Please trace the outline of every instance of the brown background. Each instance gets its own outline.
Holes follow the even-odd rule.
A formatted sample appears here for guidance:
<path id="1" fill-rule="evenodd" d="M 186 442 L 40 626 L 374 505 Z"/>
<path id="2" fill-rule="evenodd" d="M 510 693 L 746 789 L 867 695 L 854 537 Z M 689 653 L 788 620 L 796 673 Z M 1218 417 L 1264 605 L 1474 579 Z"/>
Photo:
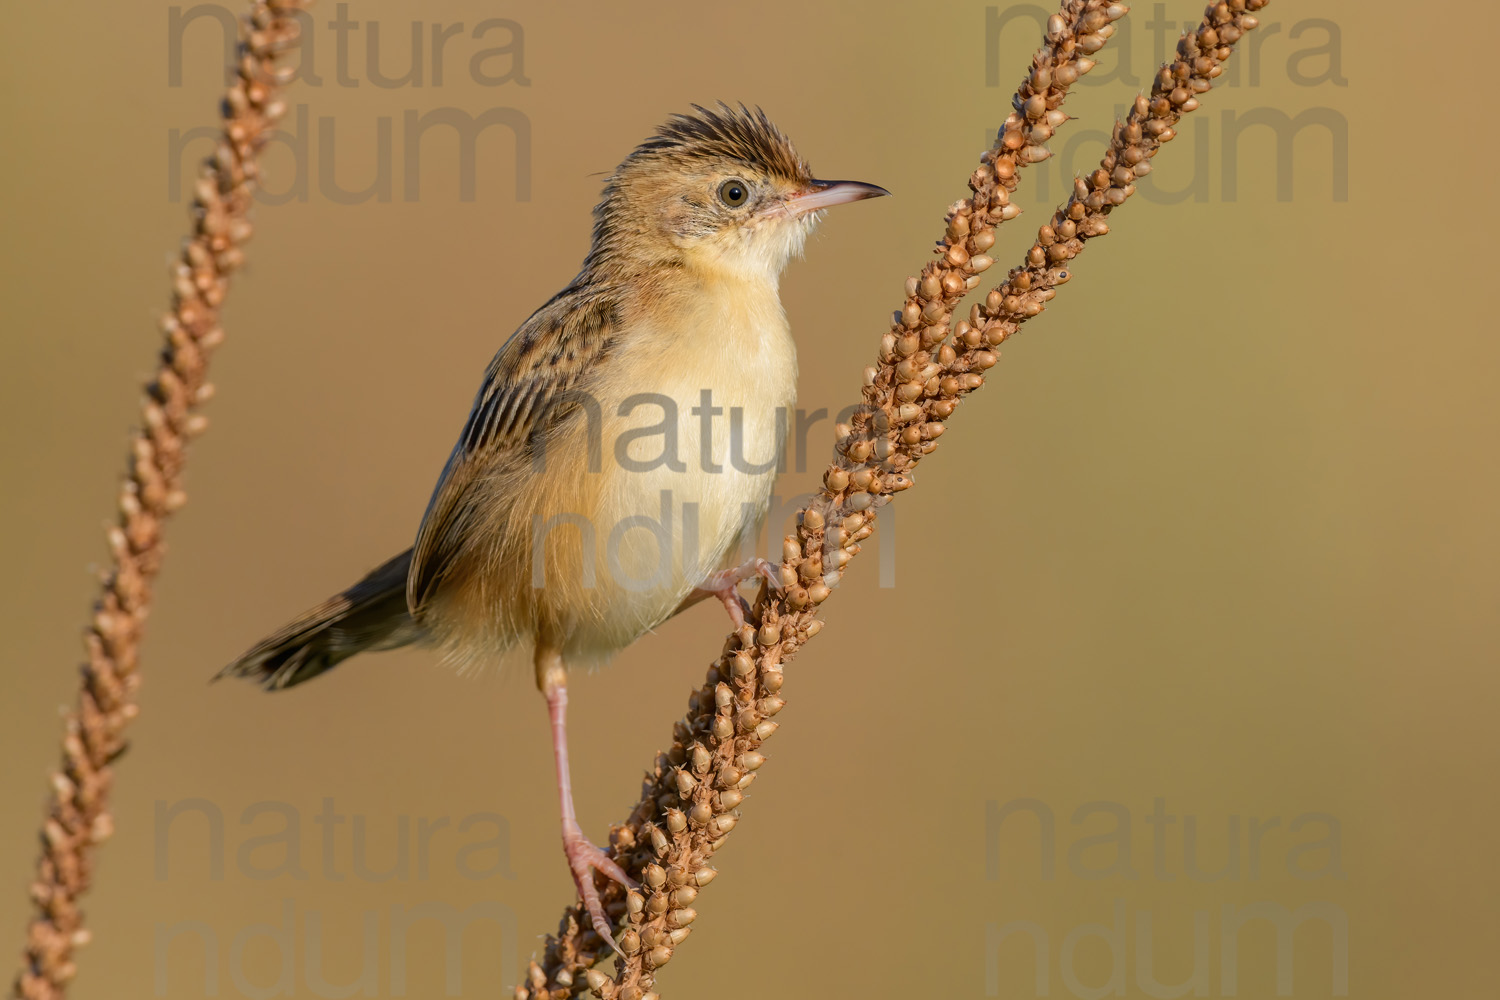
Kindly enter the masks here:
<path id="1" fill-rule="evenodd" d="M 1350 997 L 1487 996 L 1495 934 L 1495 568 L 1500 551 L 1491 294 L 1490 79 L 1460 37 L 1489 7 L 1459 2 L 1437 19 L 1406 5 L 1280 2 L 1265 10 L 1257 79 L 1214 90 L 1153 177 L 1201 199 L 1127 205 L 1046 314 L 1006 351 L 993 386 L 966 405 L 898 508 L 895 586 L 881 589 L 872 553 L 827 608 L 828 631 L 788 670 L 788 710 L 690 941 L 662 974 L 664 996 L 1040 996 L 1024 936 L 987 949 L 987 928 L 1028 920 L 1047 936 L 1049 996 L 1082 995 L 1120 969 L 1127 996 L 1145 996 L 1135 938 L 1148 914 L 1156 975 L 1171 984 L 1189 975 L 1199 913 L 1209 996 L 1223 996 L 1224 907 L 1313 904 L 1346 922 Z M 572 892 L 559 852 L 544 712 L 525 675 L 460 678 L 414 651 L 357 660 L 319 683 L 276 698 L 206 678 L 259 635 L 408 543 L 486 360 L 519 321 L 576 271 L 601 175 L 670 111 L 721 98 L 763 104 L 822 173 L 881 182 L 897 197 L 834 212 L 783 285 L 802 353 L 802 406 L 840 408 L 983 144 L 1037 40 L 1029 21 L 1012 22 L 988 51 L 984 4 L 484 4 L 437 0 L 420 17 L 467 28 L 449 42 L 443 85 L 374 87 L 356 33 L 345 87 L 336 81 L 332 3 L 318 8 L 317 86 L 290 92 L 309 114 L 308 198 L 260 208 L 250 268 L 236 281 L 211 413 L 152 618 L 142 716 L 118 778 L 116 837 L 103 853 L 77 997 L 202 996 L 204 972 L 230 998 L 275 982 L 281 958 L 263 935 L 232 956 L 235 935 L 293 910 L 296 995 L 310 996 L 308 922 L 321 922 L 326 978 L 349 983 L 360 971 L 368 919 L 378 996 L 391 996 L 390 907 L 499 901 L 515 917 L 508 930 L 477 920 L 463 938 L 463 993 L 494 996 L 505 964 L 525 961 Z M 0 940 L 20 946 L 34 833 L 114 488 L 185 208 L 168 197 L 168 131 L 211 124 L 220 83 L 218 30 L 205 18 L 186 30 L 180 87 L 169 86 L 168 6 L 24 5 L 9 13 L 0 102 L 5 164 L 0 371 L 0 621 L 6 681 L 0 711 Z M 619 817 L 718 643 L 724 622 L 706 607 L 671 623 L 574 688 L 573 726 L 581 819 L 596 838 Z M 530 201 L 515 199 L 514 145 L 499 127 L 479 139 L 476 200 L 460 201 L 452 137 L 427 137 L 419 200 L 403 200 L 402 113 L 517 108 L 532 127 Z M 1224 112 L 1316 109 L 1347 126 L 1347 199 L 1330 181 L 1340 154 L 1320 127 L 1297 136 L 1290 198 L 1277 198 L 1274 133 L 1257 127 L 1239 137 L 1235 197 L 1224 191 Z M 374 177 L 377 119 L 391 118 L 393 200 L 337 205 L 320 189 L 317 121 L 333 122 L 339 183 L 358 191 Z M 237 853 L 286 821 L 244 810 L 272 799 L 298 815 L 304 878 L 254 878 Z M 337 827 L 329 878 L 317 816 L 325 797 L 364 826 L 370 866 L 389 868 L 407 816 L 412 870 L 384 883 L 354 877 L 353 821 Z M 524 84 L 477 84 L 467 60 L 507 36 L 466 34 L 497 15 L 524 26 Z M 1294 996 L 1333 996 L 1335 931 L 1313 919 L 1295 933 Z M 1262 922 L 1239 932 L 1239 996 L 1275 995 L 1275 934 Z M 1063 187 L 1055 164 L 1022 187 L 1029 213 L 1003 233 L 996 257 L 1015 260 Z M 444 995 L 442 938 L 431 923 L 411 930 L 406 996 Z M 202 819 L 159 825 L 155 805 L 197 797 L 224 815 L 224 877 L 212 880 Z M 386 74 L 404 72 L 413 6 L 357 3 L 349 17 L 380 22 Z M 1135 86 L 1121 78 L 1077 91 L 1069 135 L 1102 128 Z M 1034 798 L 1055 815 L 1056 869 L 1040 867 L 1036 821 L 1023 814 L 987 827 L 987 805 Z M 1153 6 L 1180 21 L 1200 8 L 1174 0 L 1135 11 L 1127 68 L 1149 75 Z M 506 817 L 510 846 L 463 856 L 491 878 L 464 878 L 458 850 L 494 835 L 461 819 L 490 811 Z M 1222 868 L 1238 826 L 1239 870 L 1213 882 L 1184 874 L 1188 816 L 1201 870 Z M 1126 914 L 1118 957 L 1096 936 L 1063 948 L 1075 928 L 1112 923 L 1117 899 Z M 424 879 L 416 869 L 416 824 L 444 817 Z M 1159 878 L 1148 820 L 1158 797 L 1172 816 Z M 814 429 L 811 469 L 782 479 L 783 496 L 811 486 L 828 423 Z M 187 921 L 219 944 L 212 962 L 192 932 L 155 951 L 162 930 Z M 282 148 L 268 158 L 272 190 L 286 190 L 294 158 Z M 1126 878 L 1115 841 L 1088 842 L 1122 824 L 1132 835 Z M 1252 875 L 1249 826 L 1271 822 Z M 285 850 L 251 850 L 249 864 L 275 869 Z"/>

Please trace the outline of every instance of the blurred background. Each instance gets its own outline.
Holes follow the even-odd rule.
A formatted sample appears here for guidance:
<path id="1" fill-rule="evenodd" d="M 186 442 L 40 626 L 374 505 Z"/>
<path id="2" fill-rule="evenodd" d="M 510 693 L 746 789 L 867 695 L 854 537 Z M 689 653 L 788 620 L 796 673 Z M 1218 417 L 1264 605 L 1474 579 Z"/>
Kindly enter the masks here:
<path id="1" fill-rule="evenodd" d="M 660 977 L 663 996 L 1482 996 L 1496 931 L 1495 664 L 1499 421 L 1488 252 L 1494 205 L 1471 190 L 1496 153 L 1480 60 L 1453 56 L 1454 29 L 1489 8 L 1462 1 L 1438 19 L 1362 3 L 1272 3 L 1217 86 L 1044 315 L 1006 348 L 992 387 L 968 402 L 826 612 L 827 629 L 788 670 L 781 726 L 687 944 Z M 408 544 L 488 358 L 523 318 L 576 273 L 602 177 L 668 113 L 721 99 L 763 105 L 822 175 L 880 182 L 897 196 L 832 214 L 783 285 L 802 360 L 799 406 L 835 411 L 856 400 L 859 373 L 1006 107 L 1050 7 L 827 3 L 599 5 L 320 3 L 282 140 L 266 154 L 267 192 L 225 319 L 209 433 L 196 446 L 145 646 L 143 709 L 114 791 L 118 833 L 101 853 L 76 997 L 487 996 L 509 987 L 573 893 L 559 845 L 545 714 L 526 671 L 459 678 L 422 651 L 378 654 L 282 696 L 207 679 L 248 644 Z M 6 665 L 0 711 L 0 941 L 21 946 L 35 835 L 112 503 L 198 161 L 222 90 L 227 6 L 81 4 L 13 9 L 0 77 L 4 154 L 0 359 L 0 655 Z M 573 686 L 575 789 L 585 831 L 599 840 L 623 816 L 725 632 L 720 613 L 702 605 Z M 1075 94 L 1052 161 L 1029 172 L 994 256 L 1017 261 L 1073 174 L 1095 163 L 1109 126 L 1200 6 L 1140 2 Z M 832 435 L 826 418 L 776 492 L 786 499 L 813 487 Z M 464 152 L 450 124 L 458 113 L 489 123 Z"/>

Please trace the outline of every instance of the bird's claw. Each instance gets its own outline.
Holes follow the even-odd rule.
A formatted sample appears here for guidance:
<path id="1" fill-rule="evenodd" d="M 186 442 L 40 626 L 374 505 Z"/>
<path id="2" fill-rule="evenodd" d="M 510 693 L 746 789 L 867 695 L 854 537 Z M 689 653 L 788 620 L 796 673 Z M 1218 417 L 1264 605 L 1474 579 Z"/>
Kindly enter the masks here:
<path id="1" fill-rule="evenodd" d="M 563 846 L 578 893 L 590 917 L 593 928 L 616 953 L 624 957 L 611 932 L 611 923 L 606 916 L 593 875 L 596 871 L 632 890 L 640 887 L 613 858 L 586 838 L 579 829 L 574 828 L 563 831 Z"/>
<path id="2" fill-rule="evenodd" d="M 779 575 L 779 567 L 764 558 L 754 558 L 738 566 L 717 572 L 700 585 L 699 590 L 717 597 L 726 609 L 736 629 L 745 624 L 745 614 L 749 606 L 737 589 L 740 583 L 757 578 L 764 579 L 773 592 L 779 593 L 783 590 Z"/>

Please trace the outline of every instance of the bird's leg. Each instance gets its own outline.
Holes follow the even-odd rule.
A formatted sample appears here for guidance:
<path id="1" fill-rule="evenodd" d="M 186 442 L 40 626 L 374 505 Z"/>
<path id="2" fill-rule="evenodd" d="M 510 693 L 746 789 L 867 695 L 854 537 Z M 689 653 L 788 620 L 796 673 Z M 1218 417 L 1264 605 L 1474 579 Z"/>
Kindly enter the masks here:
<path id="1" fill-rule="evenodd" d="M 566 731 L 567 688 L 565 667 L 560 654 L 539 644 L 536 657 L 537 682 L 548 703 L 561 811 L 561 828 L 564 851 L 577 889 L 596 932 L 619 954 L 619 949 L 614 940 L 592 874 L 597 871 L 629 888 L 639 888 L 619 864 L 585 837 L 577 821 L 571 788 Z"/>
<path id="2" fill-rule="evenodd" d="M 748 606 L 737 590 L 740 583 L 759 577 L 765 579 L 773 591 L 781 591 L 781 585 L 778 568 L 765 558 L 754 558 L 740 565 L 715 573 L 693 590 L 678 608 L 678 612 L 709 597 L 715 597 L 722 603 L 736 629 L 745 624 L 745 614 Z"/>

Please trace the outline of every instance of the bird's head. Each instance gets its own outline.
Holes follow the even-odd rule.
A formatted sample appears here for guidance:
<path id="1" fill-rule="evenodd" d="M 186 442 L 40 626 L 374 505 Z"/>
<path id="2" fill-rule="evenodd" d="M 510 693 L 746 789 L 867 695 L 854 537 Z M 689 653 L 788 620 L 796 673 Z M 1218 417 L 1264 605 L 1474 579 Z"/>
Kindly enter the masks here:
<path id="1" fill-rule="evenodd" d="M 670 266 L 775 281 L 827 207 L 888 194 L 883 188 L 862 182 L 817 180 L 785 135 L 760 111 L 721 105 L 712 110 L 696 106 L 694 115 L 674 115 L 630 155 L 611 176 L 595 215 L 594 247 L 589 259 L 621 266 Z"/>

